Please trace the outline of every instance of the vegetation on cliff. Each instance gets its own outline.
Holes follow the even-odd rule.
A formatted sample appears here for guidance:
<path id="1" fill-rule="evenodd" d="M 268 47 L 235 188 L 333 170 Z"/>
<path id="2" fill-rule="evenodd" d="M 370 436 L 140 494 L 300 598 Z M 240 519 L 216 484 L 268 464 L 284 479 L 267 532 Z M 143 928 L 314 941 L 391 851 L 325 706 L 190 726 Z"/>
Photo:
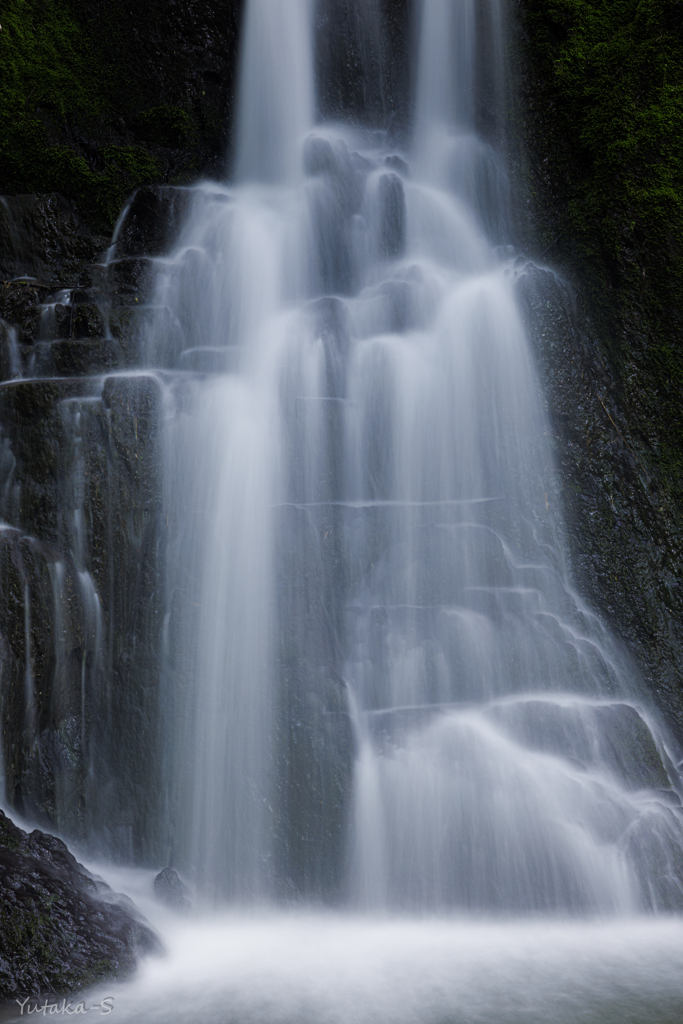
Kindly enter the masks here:
<path id="1" fill-rule="evenodd" d="M 201 0 L 189 6 L 176 0 L 150 0 L 141 10 L 122 0 L 8 0 L 2 10 L 0 37 L 0 193 L 60 192 L 75 205 L 93 229 L 110 230 L 127 195 L 141 184 L 163 181 L 184 182 L 209 169 L 220 174 L 228 143 L 226 128 L 232 98 L 239 3 Z"/>
<path id="2" fill-rule="evenodd" d="M 617 383 L 616 399 L 652 476 L 678 498 L 683 496 L 683 155 L 683 2 L 679 0 L 518 0 L 526 39 L 523 50 L 528 136 L 533 159 L 530 177 L 545 258 L 571 268 L 589 305 Z"/>

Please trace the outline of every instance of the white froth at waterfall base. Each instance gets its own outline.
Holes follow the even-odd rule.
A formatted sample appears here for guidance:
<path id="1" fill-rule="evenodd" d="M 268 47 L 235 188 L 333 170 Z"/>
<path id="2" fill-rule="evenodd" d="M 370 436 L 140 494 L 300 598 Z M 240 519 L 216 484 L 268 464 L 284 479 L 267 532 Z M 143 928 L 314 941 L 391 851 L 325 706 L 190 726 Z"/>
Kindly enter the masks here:
<path id="1" fill-rule="evenodd" d="M 265 1024 L 579 1024 L 678 1024 L 683 1018 L 683 921 L 673 918 L 621 920 L 617 922 L 544 920 L 497 922 L 436 918 L 419 919 L 393 918 L 376 919 L 308 913 L 257 916 L 252 913 L 185 922 L 165 931 L 167 958 L 147 962 L 135 981 L 124 987 L 106 988 L 115 998 L 116 1020 L 149 1024 L 192 1024 L 206 1021 Z"/>

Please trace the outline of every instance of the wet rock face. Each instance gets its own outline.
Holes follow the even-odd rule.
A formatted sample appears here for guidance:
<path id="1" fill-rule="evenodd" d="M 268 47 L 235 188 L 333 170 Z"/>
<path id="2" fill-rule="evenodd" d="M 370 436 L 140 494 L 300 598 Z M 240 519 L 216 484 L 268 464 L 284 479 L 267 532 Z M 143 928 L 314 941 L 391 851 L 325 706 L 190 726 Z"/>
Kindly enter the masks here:
<path id="1" fill-rule="evenodd" d="M 47 338 L 57 340 L 83 337 L 83 317 L 73 319 L 69 288 L 75 284 L 84 265 L 96 258 L 108 246 L 108 239 L 90 232 L 73 208 L 59 194 L 8 196 L 0 198 L 0 375 L 2 379 L 11 379 L 36 368 L 30 365 L 36 346 Z"/>
<path id="2" fill-rule="evenodd" d="M 140 956 L 162 952 L 159 940 L 126 897 L 117 895 L 102 881 L 93 877 L 74 857 L 59 839 L 36 830 L 29 834 L 16 827 L 0 810 L 0 1000 L 24 999 L 28 996 L 69 993 L 106 979 L 124 977 L 133 971 Z"/>
<path id="3" fill-rule="evenodd" d="M 106 237 L 92 234 L 72 207 L 60 194 L 4 196 L 0 200 L 0 279 L 10 280 L 19 277 L 28 277 L 36 280 L 44 288 L 74 281 L 82 267 L 109 243 Z"/>
<path id="4" fill-rule="evenodd" d="M 115 246 L 115 255 L 120 267 L 113 281 L 118 293 L 135 281 L 135 269 L 133 261 L 163 255 L 168 252 L 175 240 L 183 223 L 189 202 L 189 192 L 173 187 L 156 186 L 139 189 L 133 197 L 122 222 Z M 126 264 L 127 257 L 132 263 Z"/>
<path id="5" fill-rule="evenodd" d="M 604 615 L 635 657 L 648 688 L 680 739 L 683 735 L 683 536 L 677 500 L 650 470 L 645 439 L 631 428 L 628 415 L 628 400 L 605 356 L 582 295 L 571 292 L 562 278 L 549 270 L 519 262 L 518 293 L 536 355 L 559 470 L 560 492 L 547 498 L 558 503 L 565 517 L 571 573 L 583 596 Z"/>
<path id="6" fill-rule="evenodd" d="M 316 71 L 320 109 L 325 118 L 334 119 L 344 116 L 400 136 L 406 131 L 410 116 L 410 51 L 411 5 L 409 0 L 383 0 L 377 6 L 377 16 L 374 24 L 359 15 L 364 0 L 320 0 L 317 7 L 316 42 Z"/>
<path id="7" fill-rule="evenodd" d="M 109 375 L 141 364 L 140 344 L 149 312 L 146 302 L 151 273 L 149 261 L 136 246 L 162 246 L 174 231 L 173 211 L 182 202 L 183 192 L 161 188 L 137 193 L 122 229 L 120 246 L 74 268 L 74 276 L 57 293 L 35 281 L 11 282 L 0 290 L 4 323 L 0 322 L 4 384 L 0 383 L 0 544 L 0 689 L 7 798 L 20 812 L 81 839 L 96 833 L 107 847 L 123 856 L 154 862 L 155 793 L 159 792 L 157 681 L 159 677 L 164 595 L 162 565 L 164 528 L 159 447 L 162 382 L 152 374 Z"/>
<path id="8" fill-rule="evenodd" d="M 662 191 L 658 179 L 679 183 L 683 173 L 679 105 L 671 115 L 669 82 L 680 81 L 683 52 L 679 2 L 672 0 L 642 4 L 549 4 L 541 0 L 518 0 L 509 10 L 513 80 L 512 156 L 517 195 L 517 235 L 523 251 L 537 257 L 540 266 L 524 279 L 523 293 L 548 408 L 562 484 L 559 500 L 567 518 L 573 576 L 582 592 L 626 642 L 656 700 L 681 735 L 683 730 L 683 449 L 681 383 L 683 354 L 680 185 Z"/>
<path id="9" fill-rule="evenodd" d="M 8 800 L 25 813 L 79 836 L 104 829 L 122 854 L 149 855 L 146 840 L 155 784 L 156 690 L 150 683 L 158 677 L 163 597 L 160 540 L 163 533 L 158 453 L 159 383 L 151 377 L 47 380 L 0 386 L 0 426 L 4 446 L 2 519 L 13 525 L 0 533 L 0 631 L 2 635 L 4 745 Z M 102 800 L 102 778 L 107 780 L 106 816 Z"/>
<path id="10" fill-rule="evenodd" d="M 75 377 L 143 365 L 146 356 L 141 345 L 151 314 L 145 303 L 152 283 L 152 257 L 163 254 L 173 244 L 188 205 L 190 193 L 184 189 L 158 186 L 140 188 L 127 205 L 115 246 L 108 238 L 90 234 L 61 196 L 7 196 L 0 205 L 0 379 L 14 379 L 22 376 Z"/>

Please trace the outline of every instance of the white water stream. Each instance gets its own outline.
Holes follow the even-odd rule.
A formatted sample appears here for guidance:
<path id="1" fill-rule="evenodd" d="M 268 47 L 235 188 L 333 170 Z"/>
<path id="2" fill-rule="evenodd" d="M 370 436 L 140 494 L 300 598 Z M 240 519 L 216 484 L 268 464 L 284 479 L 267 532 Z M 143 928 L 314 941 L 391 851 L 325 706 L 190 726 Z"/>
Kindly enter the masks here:
<path id="1" fill-rule="evenodd" d="M 503 95 L 503 4 L 493 0 L 425 0 L 416 6 L 419 61 L 412 146 L 399 147 L 385 131 L 314 123 L 313 0 L 249 0 L 245 23 L 236 168 L 233 185 L 198 185 L 179 243 L 162 263 L 154 303 L 170 312 L 150 335 L 149 364 L 177 371 L 168 398 L 166 474 L 170 540 L 166 686 L 168 855 L 194 888 L 199 906 L 232 905 L 230 916 L 159 920 L 170 953 L 117 995 L 117 1019 L 142 1021 L 395 1022 L 674 1022 L 683 1010 L 681 923 L 677 917 L 641 916 L 681 908 L 682 835 L 676 751 L 641 696 L 628 660 L 569 584 L 562 553 L 562 523 L 541 395 L 514 292 L 523 264 L 507 246 L 508 194 L 503 158 L 476 130 L 482 53 L 489 59 L 487 101 L 500 108 Z M 380 15 L 376 1 L 355 5 L 373 26 Z M 348 913 L 301 909 L 332 902 Z M 273 912 L 284 899 L 299 910 Z"/>
<path id="2" fill-rule="evenodd" d="M 398 153 L 385 132 L 313 125 L 312 8 L 308 0 L 253 0 L 246 10 L 235 185 L 200 185 L 178 244 L 159 273 L 155 304 L 170 310 L 177 329 L 169 341 L 168 316 L 150 338 L 150 363 L 195 370 L 177 381 L 169 408 L 167 472 L 171 526 L 169 625 L 169 856 L 189 874 L 202 897 L 262 903 L 285 896 L 377 909 L 629 912 L 680 905 L 676 758 L 637 695 L 637 685 L 606 631 L 569 587 L 558 537 L 561 525 L 541 397 L 515 297 L 519 263 L 489 239 L 507 220 L 505 177 L 499 154 L 475 133 L 478 31 L 486 31 L 486 52 L 503 60 L 501 5 L 492 2 L 483 23 L 474 0 L 427 0 L 422 4 L 414 148 Z M 487 87 L 500 101 L 498 70 Z M 358 9 L 377 19 L 368 0 Z"/>

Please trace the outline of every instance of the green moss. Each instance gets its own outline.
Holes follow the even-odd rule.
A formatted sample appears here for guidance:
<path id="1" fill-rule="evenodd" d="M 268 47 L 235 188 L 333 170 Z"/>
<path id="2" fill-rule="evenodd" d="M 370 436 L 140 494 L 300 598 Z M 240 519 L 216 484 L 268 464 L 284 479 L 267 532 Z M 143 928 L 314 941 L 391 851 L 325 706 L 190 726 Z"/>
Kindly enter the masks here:
<path id="1" fill-rule="evenodd" d="M 173 148 L 184 146 L 190 146 L 196 143 L 198 134 L 197 126 L 185 111 L 177 107 L 159 106 L 142 113 L 135 120 L 135 132 L 137 137 L 148 140 L 162 146 Z"/>
<path id="2" fill-rule="evenodd" d="M 59 898 L 55 896 L 43 900 L 40 893 L 35 902 L 31 901 L 22 907 L 19 914 L 16 909 L 0 911 L 0 928 L 9 949 L 15 952 L 20 951 L 20 956 L 24 963 L 38 968 L 41 976 L 59 992 L 71 992 L 80 990 L 121 974 L 111 959 L 101 958 L 90 963 L 84 962 L 83 951 L 84 944 L 81 939 L 77 966 L 70 962 L 69 955 L 72 951 L 61 932 L 59 918 L 52 918 L 39 909 L 40 903 L 51 912 L 59 907 Z"/>
<path id="3" fill-rule="evenodd" d="M 0 81 L 0 103 L 3 114 L 22 115 L 31 101 L 33 108 L 46 107 L 63 117 L 78 109 L 98 114 L 102 101 L 101 93 L 87 85 L 96 78 L 95 55 L 88 43 L 69 4 L 53 0 L 37 3 L 33 0 L 6 0 L 2 12 L 2 31 L 0 35 L 0 61 L 3 71 Z"/>
<path id="4" fill-rule="evenodd" d="M 525 57 L 541 87 L 541 100 L 531 118 L 546 153 L 536 155 L 535 187 L 539 210 L 552 210 L 542 245 L 556 245 L 552 253 L 573 269 L 590 301 L 610 362 L 623 382 L 622 401 L 634 433 L 642 438 L 652 470 L 666 487 L 683 495 L 683 3 L 679 0 L 521 0 L 528 45 Z M 541 157 L 550 158 L 549 172 Z"/>
<path id="5" fill-rule="evenodd" d="M 91 227 L 100 232 L 111 230 L 125 198 L 134 188 L 150 182 L 188 180 L 225 148 L 225 119 L 216 108 L 217 98 L 206 97 L 192 78 L 194 54 L 190 45 L 178 57 L 178 40 L 168 38 L 166 50 L 157 48 L 149 59 L 150 41 L 131 31 L 131 11 L 119 0 L 6 0 L 1 14 L 0 47 L 0 193 L 58 191 L 75 204 Z M 169 7 L 159 0 L 151 0 L 145 9 L 146 31 L 164 30 Z"/>

